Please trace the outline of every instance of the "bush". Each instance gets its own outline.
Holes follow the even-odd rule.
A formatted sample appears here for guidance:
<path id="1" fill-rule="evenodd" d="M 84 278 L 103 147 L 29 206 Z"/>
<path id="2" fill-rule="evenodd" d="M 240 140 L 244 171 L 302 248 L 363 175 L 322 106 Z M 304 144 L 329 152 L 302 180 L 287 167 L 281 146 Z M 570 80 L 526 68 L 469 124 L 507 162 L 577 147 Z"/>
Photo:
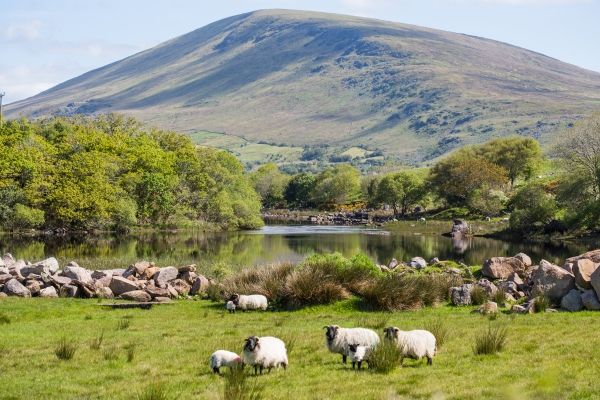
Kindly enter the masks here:
<path id="1" fill-rule="evenodd" d="M 45 223 L 44 211 L 26 206 L 22 204 L 16 204 L 10 219 L 7 224 L 10 228 L 15 229 L 31 229 L 40 227 Z"/>
<path id="2" fill-rule="evenodd" d="M 489 297 L 485 289 L 478 285 L 474 285 L 471 291 L 471 301 L 473 305 L 481 305 L 488 301 Z"/>
<path id="3" fill-rule="evenodd" d="M 252 385 L 248 381 L 248 377 L 241 368 L 232 368 L 225 376 L 223 398 L 225 400 L 260 400 L 262 397 L 262 387 L 259 386 L 257 378 L 253 378 Z"/>
<path id="4" fill-rule="evenodd" d="M 402 358 L 402 353 L 394 341 L 387 340 L 383 340 L 372 352 L 370 356 L 369 365 L 372 371 L 379 373 L 387 374 L 391 372 L 400 365 Z"/>
<path id="5" fill-rule="evenodd" d="M 425 330 L 427 330 L 433 334 L 436 339 L 436 344 L 438 349 L 442 347 L 447 340 L 450 335 L 449 329 L 445 322 L 441 318 L 437 318 L 437 319 L 429 321 L 425 326 Z"/>
<path id="6" fill-rule="evenodd" d="M 329 304 L 345 299 L 349 297 L 349 293 L 335 278 L 335 276 L 329 275 L 326 270 L 318 266 L 306 265 L 296 269 L 287 277 L 285 287 L 285 295 L 279 300 L 289 307 L 295 308 L 308 305 Z"/>
<path id="7" fill-rule="evenodd" d="M 506 302 L 506 291 L 502 289 L 498 289 L 493 295 L 491 300 L 495 302 L 500 306 L 504 306 Z"/>
<path id="8" fill-rule="evenodd" d="M 487 328 L 478 334 L 475 339 L 475 344 L 473 350 L 476 355 L 487 354 L 495 354 L 501 351 L 505 345 L 507 337 L 507 328 L 500 326 L 493 326 L 490 324 Z"/>
<path id="9" fill-rule="evenodd" d="M 546 193 L 544 187 L 539 184 L 529 184 L 518 191 L 511 201 L 512 211 L 509 222 L 511 229 L 525 233 L 529 233 L 542 230 L 545 225 L 553 219 L 557 211 L 557 207 L 556 200 L 550 195 Z"/>
<path id="10" fill-rule="evenodd" d="M 68 360 L 72 359 L 77 349 L 77 345 L 75 343 L 71 342 L 64 337 L 59 341 L 59 342 L 54 351 L 57 358 L 61 360 Z"/>
<path id="11" fill-rule="evenodd" d="M 533 301 L 534 301 L 534 305 L 533 305 L 535 313 L 541 313 L 546 311 L 550 306 L 550 300 L 547 295 L 542 294 L 537 296 L 536 296 Z"/>

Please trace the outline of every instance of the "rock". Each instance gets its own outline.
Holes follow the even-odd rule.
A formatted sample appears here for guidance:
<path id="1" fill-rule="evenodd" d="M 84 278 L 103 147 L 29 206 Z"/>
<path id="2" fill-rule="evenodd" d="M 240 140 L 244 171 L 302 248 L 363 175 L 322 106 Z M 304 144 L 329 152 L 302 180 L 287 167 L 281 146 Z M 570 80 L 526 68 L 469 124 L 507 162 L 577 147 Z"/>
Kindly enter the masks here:
<path id="1" fill-rule="evenodd" d="M 121 297 L 122 298 L 126 300 L 130 300 L 140 302 L 148 302 L 151 300 L 151 296 L 149 294 L 142 290 L 133 290 L 135 291 L 130 291 L 122 294 Z"/>
<path id="2" fill-rule="evenodd" d="M 600 249 L 596 249 L 598 250 L 592 250 L 578 256 L 573 257 L 569 258 L 564 262 L 567 263 L 572 263 L 574 264 L 577 260 L 582 259 L 589 259 L 595 263 L 600 263 Z"/>
<path id="3" fill-rule="evenodd" d="M 2 291 L 0 293 L 0 298 L 4 298 L 8 297 L 8 295 Z"/>
<path id="4" fill-rule="evenodd" d="M 494 295 L 497 291 L 497 287 L 493 283 L 486 279 L 480 279 L 477 283 L 477 285 L 484 289 L 487 295 L 490 296 Z"/>
<path id="5" fill-rule="evenodd" d="M 575 289 L 575 277 L 563 269 L 556 265 L 552 264 L 545 260 L 542 260 L 538 266 L 532 269 L 530 278 L 533 285 L 532 289 L 533 293 L 544 293 L 553 303 L 558 304 L 563 297 L 567 295 L 571 289 Z"/>
<path id="6" fill-rule="evenodd" d="M 166 288 L 161 288 L 153 286 L 147 286 L 145 290 L 152 298 L 161 297 L 170 297 L 170 291 Z"/>
<path id="7" fill-rule="evenodd" d="M 573 289 L 568 292 L 568 294 L 563 297 L 560 304 L 561 308 L 569 311 L 574 312 L 582 310 L 584 306 L 582 300 L 581 295 L 577 289 Z"/>
<path id="8" fill-rule="evenodd" d="M 399 263 L 394 257 L 389 263 L 387 267 L 389 269 L 387 270 L 392 270 L 396 268 L 399 264 Z"/>
<path id="9" fill-rule="evenodd" d="M 171 298 L 167 297 L 156 297 L 152 300 L 159 303 L 168 303 L 172 301 Z"/>
<path id="10" fill-rule="evenodd" d="M 96 296 L 101 299 L 113 299 L 114 297 L 114 295 L 111 289 L 110 288 L 105 286 L 106 287 L 101 287 L 96 290 Z"/>
<path id="11" fill-rule="evenodd" d="M 170 266 L 166 267 L 160 269 L 154 277 L 155 282 L 157 286 L 162 287 L 172 280 L 176 279 L 178 275 L 178 270 L 174 267 Z"/>
<path id="12" fill-rule="evenodd" d="M 530 257 L 527 254 L 523 253 L 519 253 L 515 255 L 514 258 L 518 259 L 525 267 L 526 268 L 532 266 L 532 261 Z"/>
<path id="13" fill-rule="evenodd" d="M 506 279 L 514 273 L 516 273 L 521 276 L 525 273 L 526 267 L 520 260 L 514 257 L 494 257 L 485 261 L 481 272 L 483 276 L 494 279 Z"/>
<path id="14" fill-rule="evenodd" d="M 529 309 L 522 305 L 521 305 L 516 304 L 511 307 L 511 312 L 514 313 L 522 314 L 526 314 L 530 313 Z"/>
<path id="15" fill-rule="evenodd" d="M 125 293 L 133 291 L 140 290 L 137 284 L 125 278 L 117 276 L 113 276 L 109 285 L 110 290 L 112 291 L 115 296 L 120 296 Z"/>
<path id="16" fill-rule="evenodd" d="M 491 301 L 487 301 L 487 302 L 483 304 L 479 307 L 477 311 L 482 314 L 485 315 L 492 314 L 496 314 L 498 311 L 498 304 L 495 302 Z"/>
<path id="17" fill-rule="evenodd" d="M 574 263 L 572 263 L 568 262 L 570 263 L 566 263 L 563 265 L 563 269 L 564 269 L 570 273 L 574 273 L 573 269 L 574 267 Z"/>
<path id="18" fill-rule="evenodd" d="M 3 274 L 9 274 L 10 272 L 8 268 L 9 267 L 1 266 L 0 267 L 0 275 Z"/>
<path id="19" fill-rule="evenodd" d="M 136 276 L 141 276 L 145 271 L 147 269 L 151 267 L 153 267 L 156 265 L 152 262 L 144 261 L 139 261 L 141 262 L 137 262 L 132 266 L 136 273 Z"/>
<path id="20" fill-rule="evenodd" d="M 51 278 L 50 277 L 52 283 L 55 285 L 60 287 L 61 286 L 69 284 L 72 282 L 72 279 L 70 278 L 54 274 Z"/>
<path id="21" fill-rule="evenodd" d="M 598 264 L 589 259 L 584 259 L 583 258 L 574 262 L 572 270 L 575 277 L 575 284 L 583 289 L 592 289 L 591 280 L 591 276 L 594 271 L 598 268 Z"/>
<path id="22" fill-rule="evenodd" d="M 575 289 L 575 280 L 574 276 L 563 269 L 544 260 L 542 260 L 539 266 L 533 268 L 530 277 L 532 284 L 532 292 L 538 294 L 545 294 L 553 303 L 558 304 L 564 296 L 568 294 L 570 290 Z"/>
<path id="23" fill-rule="evenodd" d="M 191 287 L 188 283 L 181 279 L 176 279 L 169 283 L 173 286 L 173 287 L 178 293 L 180 295 L 188 295 L 190 292 Z"/>
<path id="24" fill-rule="evenodd" d="M 72 298 L 79 297 L 79 287 L 74 285 L 68 284 L 66 284 L 59 289 L 59 297 L 64 298 Z"/>
<path id="25" fill-rule="evenodd" d="M 413 258 L 412 258 L 409 264 L 410 266 L 411 267 L 419 270 L 427 267 L 427 262 L 421 257 L 415 257 Z"/>
<path id="26" fill-rule="evenodd" d="M 71 284 L 72 285 L 77 286 L 79 289 L 79 296 L 83 298 L 91 298 L 95 296 L 96 291 L 94 285 L 89 283 L 85 283 L 77 280 L 73 280 Z"/>
<path id="27" fill-rule="evenodd" d="M 55 257 L 50 257 L 46 259 L 38 262 L 36 265 L 37 266 L 41 265 L 45 268 L 52 274 L 56 273 L 59 269 L 59 264 Z"/>
<path id="28" fill-rule="evenodd" d="M 453 220 L 453 225 L 451 231 L 450 236 L 454 238 L 460 238 L 465 237 L 471 234 L 471 230 L 470 227 L 466 221 L 458 219 Z"/>
<path id="29" fill-rule="evenodd" d="M 516 299 L 513 294 L 509 293 L 506 293 L 505 296 L 505 302 L 515 302 L 516 300 Z"/>
<path id="30" fill-rule="evenodd" d="M 600 298 L 600 268 L 598 268 L 591 274 L 590 278 L 590 282 L 593 289 L 598 297 Z"/>
<path id="31" fill-rule="evenodd" d="M 525 284 L 524 283 L 524 282 L 518 274 L 514 272 L 515 273 L 510 274 L 510 276 L 506 279 L 509 281 L 514 282 L 517 286 Z"/>
<path id="32" fill-rule="evenodd" d="M 440 261 L 438 257 L 435 257 L 433 258 L 429 261 L 429 265 L 434 265 L 440 263 Z"/>
<path id="33" fill-rule="evenodd" d="M 207 291 L 211 284 L 211 283 L 206 277 L 202 275 L 198 275 L 197 279 L 193 282 L 192 287 L 190 290 L 190 295 L 197 295 L 201 293 L 203 293 Z M 388 268 L 384 266 L 383 266 L 381 267 Z"/>
<path id="34" fill-rule="evenodd" d="M 14 264 L 16 260 L 15 259 L 11 253 L 6 253 L 2 256 L 1 261 L 2 259 L 2 265 L 7 267 L 9 268 Z"/>
<path id="35" fill-rule="evenodd" d="M 14 279 L 13 275 L 9 274 L 0 274 L 0 284 L 4 284 L 12 279 Z"/>
<path id="36" fill-rule="evenodd" d="M 106 276 L 95 280 L 94 285 L 94 286 L 96 289 L 104 287 L 109 287 L 110 283 L 111 282 L 113 277 L 111 276 Z"/>
<path id="37" fill-rule="evenodd" d="M 471 292 L 473 285 L 471 284 L 464 284 L 460 286 L 450 288 L 450 298 L 453 305 L 458 306 L 467 306 L 471 304 Z"/>
<path id="38" fill-rule="evenodd" d="M 171 298 L 177 298 L 179 295 L 178 291 L 170 284 L 167 284 L 166 287 L 169 292 Z"/>
<path id="39" fill-rule="evenodd" d="M 156 273 L 160 271 L 160 268 L 156 267 L 148 267 L 141 276 L 140 278 L 147 280 L 151 280 L 155 275 Z"/>
<path id="40" fill-rule="evenodd" d="M 112 278 L 113 274 L 113 270 L 96 270 L 91 273 L 91 277 L 95 280 L 97 280 L 108 277 Z"/>
<path id="41" fill-rule="evenodd" d="M 458 268 L 451 267 L 451 268 L 446 269 L 445 272 L 456 275 L 462 275 L 462 270 Z"/>
<path id="42" fill-rule="evenodd" d="M 76 262 L 70 261 L 64 268 L 62 272 L 63 276 L 85 283 L 93 283 L 93 279 L 90 272 L 82 267 L 78 266 Z"/>
<path id="43" fill-rule="evenodd" d="M 193 285 L 198 276 L 195 272 L 191 271 L 187 271 L 180 274 L 180 278 L 190 285 Z"/>
<path id="44" fill-rule="evenodd" d="M 585 290 L 581 295 L 581 299 L 584 307 L 588 310 L 596 311 L 600 310 L 600 302 L 594 290 Z"/>
<path id="45" fill-rule="evenodd" d="M 504 281 L 501 281 L 497 282 L 497 285 L 498 289 L 502 290 L 506 293 L 509 294 L 516 293 L 518 290 L 517 285 L 515 282 L 508 280 Z"/>
<path id="46" fill-rule="evenodd" d="M 56 290 L 53 286 L 49 286 L 40 290 L 39 295 L 42 298 L 58 298 L 58 294 Z"/>
<path id="47" fill-rule="evenodd" d="M 41 286 L 39 282 L 36 280 L 31 280 L 27 282 L 26 286 L 27 288 L 30 292 L 32 296 L 35 296 L 39 294 L 41 290 Z"/>
<path id="48" fill-rule="evenodd" d="M 196 266 L 195 264 L 191 264 L 186 266 L 180 267 L 178 269 L 179 274 L 183 274 L 189 272 L 196 272 Z"/>
<path id="49" fill-rule="evenodd" d="M 4 286 L 3 292 L 10 296 L 27 297 L 31 297 L 31 292 L 16 279 L 13 278 L 5 283 Z"/>

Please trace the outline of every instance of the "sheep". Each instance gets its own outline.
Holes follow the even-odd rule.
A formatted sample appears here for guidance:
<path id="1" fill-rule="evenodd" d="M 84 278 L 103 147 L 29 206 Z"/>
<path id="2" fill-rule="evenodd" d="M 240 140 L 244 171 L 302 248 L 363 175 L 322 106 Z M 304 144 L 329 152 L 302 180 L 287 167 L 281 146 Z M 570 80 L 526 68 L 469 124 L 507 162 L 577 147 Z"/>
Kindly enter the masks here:
<path id="1" fill-rule="evenodd" d="M 403 331 L 396 327 L 389 327 L 384 329 L 386 340 L 391 340 L 395 341 L 402 354 L 400 364 L 401 366 L 404 358 L 407 357 L 418 360 L 426 356 L 428 365 L 432 365 L 433 358 L 436 353 L 436 338 L 431 332 L 424 330 Z"/>
<path id="2" fill-rule="evenodd" d="M 277 338 L 268 336 L 264 337 L 250 336 L 245 340 L 245 344 L 243 350 L 243 359 L 244 363 L 253 366 L 256 375 L 258 370 L 262 374 L 264 368 L 267 368 L 269 373 L 272 368 L 281 366 L 286 370 L 288 363 L 287 350 L 283 341 Z"/>
<path id="3" fill-rule="evenodd" d="M 255 310 L 259 309 L 265 311 L 268 306 L 268 302 L 267 298 L 263 295 L 256 294 L 254 295 L 240 295 L 235 293 L 230 296 L 229 301 L 232 301 L 235 306 L 243 311 L 250 310 Z"/>
<path id="4" fill-rule="evenodd" d="M 244 365 L 241 358 L 238 354 L 225 350 L 216 350 L 210 357 L 210 367 L 214 373 L 219 374 L 221 367 L 229 367 L 230 369 L 240 367 Z"/>
<path id="5" fill-rule="evenodd" d="M 349 343 L 370 347 L 374 347 L 378 345 L 380 341 L 378 334 L 372 330 L 363 328 L 342 328 L 336 325 L 323 326 L 326 331 L 326 345 L 330 352 L 337 353 L 342 355 L 342 361 L 345 365 L 347 361 Z"/>
<path id="6" fill-rule="evenodd" d="M 352 368 L 354 369 L 356 364 L 358 365 L 358 369 L 361 369 L 362 363 L 363 361 L 367 362 L 369 369 L 370 367 L 370 361 L 369 359 L 374 348 L 372 347 L 355 344 L 348 344 L 348 354 L 352 363 Z"/>
<path id="7" fill-rule="evenodd" d="M 230 312 L 228 313 L 235 313 L 236 306 L 235 305 L 233 302 L 234 301 L 227 301 L 226 305 L 226 309 Z"/>

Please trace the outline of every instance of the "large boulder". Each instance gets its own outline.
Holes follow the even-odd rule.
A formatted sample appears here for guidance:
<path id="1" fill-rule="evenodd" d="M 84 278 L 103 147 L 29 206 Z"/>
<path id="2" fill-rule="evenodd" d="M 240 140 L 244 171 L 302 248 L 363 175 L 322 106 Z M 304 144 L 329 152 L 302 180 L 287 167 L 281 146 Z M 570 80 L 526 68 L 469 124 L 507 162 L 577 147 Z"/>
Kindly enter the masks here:
<path id="1" fill-rule="evenodd" d="M 598 250 L 593 250 L 585 253 L 578 256 L 576 256 L 566 259 L 565 263 L 572 263 L 574 264 L 577 260 L 582 259 L 589 259 L 596 263 L 600 263 L 600 249 L 596 249 Z"/>
<path id="2" fill-rule="evenodd" d="M 194 282 L 193 281 L 192 287 L 190 290 L 190 295 L 194 296 L 207 291 L 211 283 L 206 277 L 202 275 L 198 275 L 198 276 Z"/>
<path id="3" fill-rule="evenodd" d="M 32 265 L 27 265 L 21 268 L 21 274 L 26 277 L 30 274 L 40 275 L 44 273 L 51 275 L 55 274 L 59 269 L 59 265 L 57 260 L 53 257 L 49 258 Z"/>
<path id="4" fill-rule="evenodd" d="M 409 263 L 409 266 L 418 270 L 423 269 L 427 267 L 427 262 L 421 257 L 413 257 Z"/>
<path id="5" fill-rule="evenodd" d="M 467 306 L 471 304 L 471 292 L 473 285 L 471 284 L 464 284 L 460 286 L 450 288 L 450 298 L 453 305 L 458 306 Z"/>
<path id="6" fill-rule="evenodd" d="M 575 288 L 575 277 L 564 269 L 552 264 L 546 260 L 542 260 L 539 266 L 532 268 L 530 278 L 532 285 L 532 292 L 535 294 L 545 294 L 550 300 L 556 304 L 560 303 L 561 299 L 569 293 L 569 291 Z"/>
<path id="7" fill-rule="evenodd" d="M 139 289 L 138 285 L 133 281 L 131 281 L 126 278 L 121 277 L 117 276 L 113 276 L 109 285 L 110 290 L 112 291 L 115 296 L 119 296 L 125 293 L 137 290 Z"/>
<path id="8" fill-rule="evenodd" d="M 161 288 L 154 286 L 147 286 L 145 290 L 152 298 L 161 297 L 170 297 L 171 295 L 170 291 L 166 288 Z"/>
<path id="9" fill-rule="evenodd" d="M 60 286 L 59 293 L 59 297 L 64 298 L 71 298 L 80 297 L 80 291 L 78 286 L 70 284 L 68 284 L 61 287 Z"/>
<path id="10" fill-rule="evenodd" d="M 160 287 L 164 287 L 167 283 L 177 278 L 178 274 L 178 269 L 174 267 L 170 266 L 166 267 L 160 269 L 154 276 L 155 284 Z"/>
<path id="11" fill-rule="evenodd" d="M 513 257 L 521 261 L 525 267 L 526 268 L 532 266 L 532 261 L 530 257 L 527 254 L 523 253 L 518 253 Z"/>
<path id="12" fill-rule="evenodd" d="M 10 296 L 27 297 L 31 297 L 31 292 L 16 279 L 13 278 L 5 283 L 4 286 L 3 292 Z"/>
<path id="13" fill-rule="evenodd" d="M 593 289 L 598 297 L 599 299 L 600 297 L 600 268 L 598 268 L 591 274 L 590 278 L 590 282 Z"/>
<path id="14" fill-rule="evenodd" d="M 53 284 L 58 287 L 69 284 L 74 280 L 68 277 L 62 276 L 55 274 L 50 279 Z"/>
<path id="15" fill-rule="evenodd" d="M 114 295 L 112 291 L 109 287 L 104 286 L 97 289 L 96 290 L 96 296 L 101 299 L 113 299 Z"/>
<path id="16" fill-rule="evenodd" d="M 62 272 L 62 275 L 71 279 L 79 281 L 85 283 L 93 283 L 93 279 L 90 272 L 84 268 L 80 267 L 76 262 L 71 261 L 70 263 L 65 266 Z"/>
<path id="17" fill-rule="evenodd" d="M 7 274 L 1 273 L 0 274 L 0 284 L 4 284 L 12 279 L 14 279 L 13 275 L 6 273 Z"/>
<path id="18" fill-rule="evenodd" d="M 141 276 L 145 271 L 147 269 L 154 266 L 154 263 L 146 261 L 141 261 L 137 262 L 132 266 L 135 271 L 136 275 L 137 276 Z"/>
<path id="19" fill-rule="evenodd" d="M 39 295 L 42 298 L 56 298 L 58 297 L 58 293 L 54 287 L 53 286 L 49 286 L 40 290 Z"/>
<path id="20" fill-rule="evenodd" d="M 591 276 L 594 271 L 598 268 L 598 264 L 589 259 L 582 258 L 577 260 L 573 264 L 573 273 L 575 277 L 575 281 L 576 285 L 583 289 L 591 289 Z"/>
<path id="21" fill-rule="evenodd" d="M 562 309 L 573 312 L 579 311 L 583 309 L 584 305 L 582 301 L 581 295 L 577 289 L 571 289 L 561 300 L 560 305 Z"/>
<path id="22" fill-rule="evenodd" d="M 488 296 L 492 296 L 496 293 L 498 289 L 495 284 L 491 282 L 487 279 L 483 278 L 484 279 L 480 279 L 477 283 L 477 286 L 481 287 L 486 293 Z"/>
<path id="23" fill-rule="evenodd" d="M 581 295 L 581 299 L 584 307 L 588 310 L 596 311 L 600 310 L 600 302 L 594 290 L 585 290 Z"/>
<path id="24" fill-rule="evenodd" d="M 171 280 L 170 285 L 177 291 L 178 295 L 182 295 L 184 296 L 189 294 L 190 292 L 191 287 L 188 283 L 181 279 L 176 279 L 172 281 Z"/>
<path id="25" fill-rule="evenodd" d="M 471 234 L 471 230 L 469 225 L 466 221 L 458 219 L 454 219 L 453 224 L 451 231 L 450 236 L 454 238 L 462 238 L 467 236 Z"/>
<path id="26" fill-rule="evenodd" d="M 2 265 L 10 268 L 15 261 L 16 261 L 14 257 L 11 253 L 5 253 L 1 258 Z"/>
<path id="27" fill-rule="evenodd" d="M 514 273 L 515 273 L 522 277 L 525 272 L 526 267 L 521 260 L 515 257 L 494 257 L 487 260 L 483 263 L 482 274 L 483 276 L 494 279 L 507 279 Z"/>
<path id="28" fill-rule="evenodd" d="M 151 300 L 151 296 L 149 294 L 142 290 L 133 290 L 135 291 L 131 291 L 124 293 L 120 296 L 122 299 L 135 301 L 140 302 L 148 302 Z"/>

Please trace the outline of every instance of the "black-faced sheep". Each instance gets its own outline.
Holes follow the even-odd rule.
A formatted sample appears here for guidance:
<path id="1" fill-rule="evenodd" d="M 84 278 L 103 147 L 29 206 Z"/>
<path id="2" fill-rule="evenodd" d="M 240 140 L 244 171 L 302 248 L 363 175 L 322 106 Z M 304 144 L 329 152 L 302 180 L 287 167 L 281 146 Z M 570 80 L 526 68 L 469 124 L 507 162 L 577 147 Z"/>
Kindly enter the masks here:
<path id="1" fill-rule="evenodd" d="M 264 337 L 250 336 L 245 340 L 245 344 L 243 350 L 243 359 L 244 363 L 254 367 L 255 375 L 260 371 L 261 375 L 265 367 L 270 372 L 272 368 L 282 367 L 286 369 L 288 365 L 287 351 L 284 342 L 277 338 L 268 336 Z"/>
<path id="2" fill-rule="evenodd" d="M 341 354 L 343 363 L 346 363 L 350 344 L 362 345 L 368 347 L 374 347 L 378 345 L 380 341 L 378 334 L 372 330 L 364 328 L 342 328 L 336 325 L 323 326 L 326 331 L 326 345 L 330 352 Z"/>
<path id="3" fill-rule="evenodd" d="M 250 310 L 266 310 L 268 306 L 268 302 L 267 298 L 263 295 L 257 295 L 259 294 L 251 295 L 240 295 L 235 293 L 230 296 L 229 301 L 232 301 L 236 308 L 243 311 Z"/>
<path id="4" fill-rule="evenodd" d="M 385 339 L 394 341 L 396 343 L 402 354 L 401 365 L 404 357 L 418 360 L 426 356 L 428 365 L 432 365 L 432 361 L 436 351 L 436 338 L 431 332 L 424 330 L 403 331 L 396 327 L 389 327 L 384 329 L 385 335 Z"/>

